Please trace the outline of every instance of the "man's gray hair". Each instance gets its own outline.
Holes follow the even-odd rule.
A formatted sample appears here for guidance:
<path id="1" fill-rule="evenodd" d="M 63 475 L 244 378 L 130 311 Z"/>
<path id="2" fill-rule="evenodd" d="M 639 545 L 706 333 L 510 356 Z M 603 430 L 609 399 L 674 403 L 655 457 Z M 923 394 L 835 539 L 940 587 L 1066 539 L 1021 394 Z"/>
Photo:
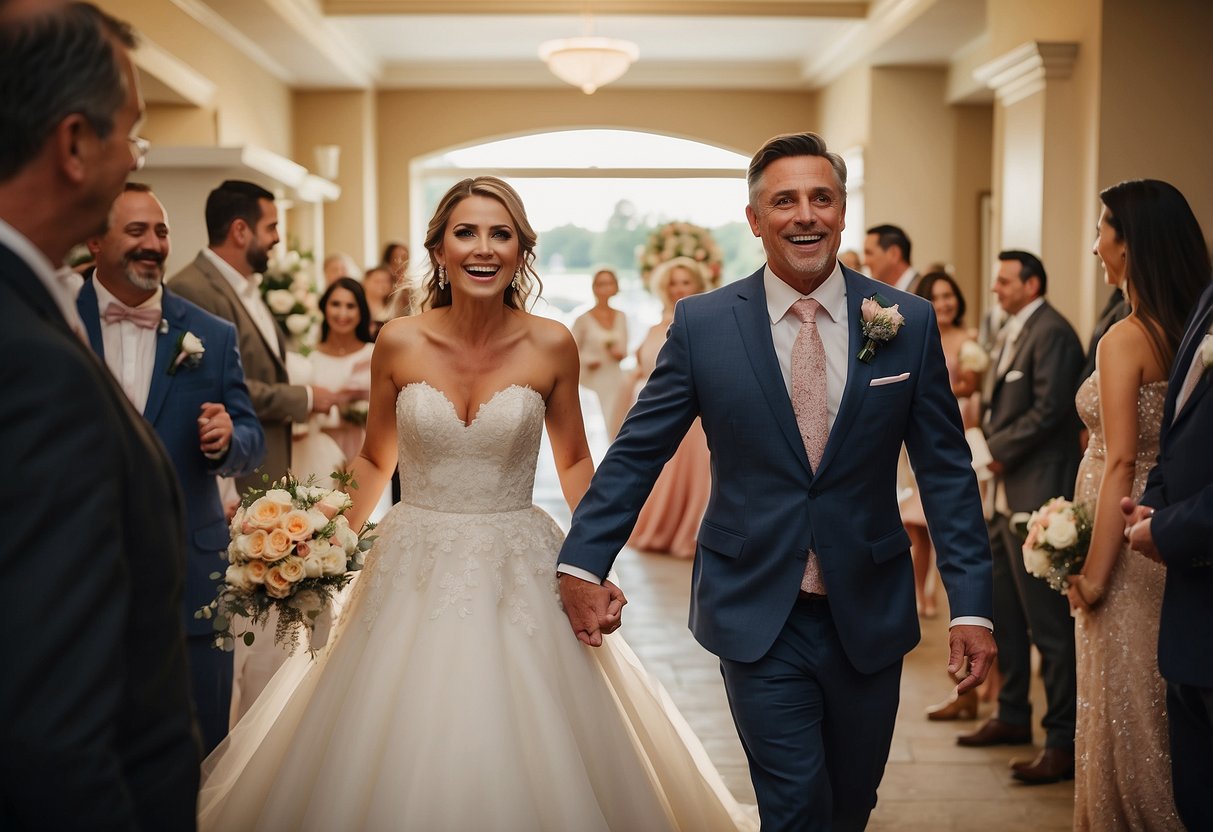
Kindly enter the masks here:
<path id="1" fill-rule="evenodd" d="M 7 181 L 38 155 L 48 136 L 63 119 L 76 112 L 84 117 L 100 138 L 105 139 L 113 132 L 115 117 L 127 99 L 127 83 L 117 56 L 116 43 L 133 49 L 136 42 L 132 27 L 106 14 L 90 3 L 74 2 L 61 7 L 29 13 L 0 12 L 0 126 L 0 182 Z"/>
<path id="2" fill-rule="evenodd" d="M 817 134 L 810 132 L 780 135 L 768 140 L 752 158 L 747 174 L 747 181 L 750 205 L 754 207 L 762 185 L 763 171 L 772 163 L 780 158 L 800 156 L 818 156 L 827 159 L 834 171 L 838 182 L 841 198 L 845 203 L 846 195 L 847 171 L 845 161 L 838 154 L 828 150 L 825 140 Z"/>

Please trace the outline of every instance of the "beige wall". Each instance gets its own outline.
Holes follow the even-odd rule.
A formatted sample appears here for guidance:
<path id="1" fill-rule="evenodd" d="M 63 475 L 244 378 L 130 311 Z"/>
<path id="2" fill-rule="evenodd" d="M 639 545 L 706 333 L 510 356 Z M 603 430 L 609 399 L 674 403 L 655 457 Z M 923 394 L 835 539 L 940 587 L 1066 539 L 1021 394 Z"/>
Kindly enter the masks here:
<path id="1" fill-rule="evenodd" d="M 872 93 L 871 70 L 866 63 L 852 68 L 820 91 L 820 132 L 833 150 L 842 151 L 865 146 L 868 142 L 871 129 L 870 105 Z"/>
<path id="2" fill-rule="evenodd" d="M 378 103 L 378 126 L 380 214 L 380 238 L 401 237 L 409 230 L 410 162 L 441 150 L 510 136 L 574 128 L 615 128 L 644 130 L 703 142 L 749 155 L 774 134 L 816 129 L 818 120 L 816 94 L 725 90 L 613 90 L 608 88 L 588 97 L 576 90 L 404 90 L 380 92 Z"/>
<path id="3" fill-rule="evenodd" d="M 951 106 L 953 135 L 952 148 L 953 171 L 952 214 L 952 256 L 949 261 L 954 265 L 956 277 L 967 300 L 969 326 L 976 326 L 979 312 L 982 308 L 991 272 L 989 263 L 983 262 L 981 251 L 981 224 L 982 196 L 990 194 L 992 170 L 993 105 Z"/>
<path id="4" fill-rule="evenodd" d="M 378 163 L 376 121 L 377 96 L 371 91 L 295 92 L 293 97 L 294 125 L 293 155 L 296 161 L 315 171 L 314 149 L 318 145 L 337 145 L 340 149 L 337 183 L 341 188 L 341 197 L 325 206 L 324 241 L 311 241 L 320 261 L 324 254 L 339 251 L 351 255 L 361 268 L 377 262 L 380 252 L 378 248 Z"/>
<path id="5" fill-rule="evenodd" d="M 214 83 L 217 93 L 213 116 L 209 121 L 196 113 L 183 119 L 182 114 L 155 110 L 150 115 L 164 115 L 164 125 L 149 117 L 145 134 L 152 140 L 168 143 L 215 144 L 224 146 L 255 145 L 285 156 L 291 155 L 291 101 L 288 87 L 241 52 L 166 0 L 98 0 L 99 5 L 111 13 L 133 24 L 140 33 Z M 193 141 L 178 141 L 194 130 L 198 131 Z"/>
<path id="6" fill-rule="evenodd" d="M 1169 181 L 1185 194 L 1204 230 L 1206 240 L 1213 243 L 1213 3 L 1190 0 L 1152 0 L 1148 5 L 1124 0 L 1105 0 L 1098 121 L 1099 159 L 1097 184 L 1100 189 L 1130 178 L 1154 178 Z"/>

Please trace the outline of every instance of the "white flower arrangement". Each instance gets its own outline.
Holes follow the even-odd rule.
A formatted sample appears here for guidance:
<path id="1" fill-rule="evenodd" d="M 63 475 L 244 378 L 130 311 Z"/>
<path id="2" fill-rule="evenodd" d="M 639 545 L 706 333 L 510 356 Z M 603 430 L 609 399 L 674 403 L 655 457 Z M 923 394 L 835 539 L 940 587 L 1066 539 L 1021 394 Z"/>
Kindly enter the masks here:
<path id="1" fill-rule="evenodd" d="M 1026 520 L 1026 537 L 1022 548 L 1025 566 L 1029 573 L 1048 582 L 1051 588 L 1064 594 L 1068 586 L 1068 578 L 1080 570 L 1089 548 L 1092 524 L 1086 507 L 1060 497 L 1048 501 Z"/>
<path id="2" fill-rule="evenodd" d="M 702 264 L 708 277 L 708 289 L 719 287 L 723 269 L 723 254 L 708 229 L 685 222 L 670 222 L 651 232 L 640 256 L 640 269 L 642 278 L 647 283 L 652 270 L 662 263 L 680 256 L 686 256 Z"/>
<path id="3" fill-rule="evenodd" d="M 168 375 L 174 375 L 180 367 L 184 366 L 189 369 L 193 369 L 199 365 L 205 353 L 204 343 L 192 332 L 186 331 L 178 338 L 175 357 L 167 369 Z"/>
<path id="4" fill-rule="evenodd" d="M 287 349 L 305 354 L 313 349 L 317 340 L 321 313 L 319 307 L 319 294 L 314 263 L 311 253 L 292 248 L 279 256 L 276 252 L 262 278 L 260 288 L 267 307 L 287 335 Z"/>
<path id="5" fill-rule="evenodd" d="M 353 504 L 346 492 L 299 482 L 289 473 L 267 490 L 249 489 L 231 521 L 227 572 L 211 574 L 213 579 L 220 580 L 216 599 L 196 612 L 195 618 L 212 620 L 216 647 L 228 651 L 234 649 L 236 637 L 251 645 L 255 638 L 255 631 L 235 632 L 238 616 L 259 625 L 273 608 L 279 613 L 274 643 L 288 643 L 292 654 L 298 642 L 298 623 L 311 630 L 321 611 L 363 565 L 364 558 L 375 537 L 368 534 L 374 526 L 368 522 L 361 535 L 355 532 L 344 515 Z M 334 474 L 346 487 L 354 485 L 348 475 Z"/>
<path id="6" fill-rule="evenodd" d="M 990 355 L 974 340 L 966 340 L 961 346 L 959 354 L 959 365 L 961 370 L 975 373 L 980 375 L 986 372 L 990 364 Z"/>

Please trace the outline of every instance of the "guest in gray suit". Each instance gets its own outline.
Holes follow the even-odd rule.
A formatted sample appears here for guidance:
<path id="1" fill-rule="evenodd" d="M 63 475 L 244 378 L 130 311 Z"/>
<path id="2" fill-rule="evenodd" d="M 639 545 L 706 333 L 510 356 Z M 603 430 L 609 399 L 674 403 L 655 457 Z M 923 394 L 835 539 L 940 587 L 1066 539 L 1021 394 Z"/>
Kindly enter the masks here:
<path id="1" fill-rule="evenodd" d="M 1072 497 L 1079 459 L 1079 420 L 1074 401 L 1083 359 L 1083 348 L 1072 327 L 1045 299 L 1048 278 L 1038 257 L 1023 251 L 1003 251 L 992 289 L 1008 318 L 998 334 L 983 392 L 984 428 L 993 462 L 988 466 L 995 477 L 986 503 L 993 502 L 989 530 L 994 559 L 994 600 L 995 634 L 1002 677 L 997 714 L 974 733 L 957 738 L 962 746 L 982 746 L 1031 743 L 1030 648 L 1034 644 L 1042 654 L 1047 706 L 1042 723 L 1046 733 L 1045 747 L 1035 760 L 1012 763 L 1013 777 L 1029 784 L 1053 782 L 1074 777 L 1075 653 L 1072 620 L 1066 598 L 1026 571 L 1021 551 L 1022 541 L 1009 524 L 1011 514 L 1034 511 L 1051 497 Z"/>
<path id="2" fill-rule="evenodd" d="M 174 293 L 237 326 L 239 351 L 251 400 L 264 429 L 266 442 L 266 461 L 260 470 L 277 480 L 290 466 L 291 423 L 305 421 L 310 412 L 327 413 L 333 405 L 349 401 L 326 388 L 290 384 L 287 377 L 284 342 L 279 328 L 259 294 L 260 275 L 268 268 L 268 251 L 279 242 L 277 227 L 278 216 L 272 193 L 252 183 L 229 179 L 209 194 L 206 205 L 206 221 L 209 245 L 192 262 L 169 280 Z M 236 480 L 241 492 L 250 485 L 262 486 L 261 476 L 256 473 Z"/>

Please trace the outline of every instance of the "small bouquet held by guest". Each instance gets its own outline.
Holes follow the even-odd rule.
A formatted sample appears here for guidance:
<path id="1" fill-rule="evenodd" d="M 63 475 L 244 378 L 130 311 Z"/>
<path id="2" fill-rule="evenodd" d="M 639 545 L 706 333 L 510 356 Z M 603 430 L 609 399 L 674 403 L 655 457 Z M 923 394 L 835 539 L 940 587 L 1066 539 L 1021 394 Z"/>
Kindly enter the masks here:
<path id="1" fill-rule="evenodd" d="M 1069 578 L 1081 569 L 1090 544 L 1092 525 L 1087 508 L 1058 496 L 1048 501 L 1038 510 L 1032 513 L 1026 520 L 1026 538 L 1022 547 L 1025 566 L 1029 573 L 1046 581 L 1053 590 L 1066 594 Z"/>
<path id="2" fill-rule="evenodd" d="M 274 636 L 276 644 L 288 644 L 292 654 L 298 644 L 298 624 L 303 624 L 311 631 L 319 614 L 361 567 L 374 538 L 368 534 L 374 525 L 368 523 L 360 535 L 353 530 L 344 516 L 352 504 L 347 492 L 315 486 L 312 478 L 301 484 L 290 472 L 267 490 L 249 489 L 231 521 L 227 573 L 212 573 L 212 579 L 222 579 L 216 599 L 197 611 L 194 617 L 213 621 L 216 648 L 233 651 L 237 637 L 250 646 L 256 637 L 252 629 L 236 632 L 238 616 L 260 625 L 275 608 L 279 617 Z M 334 473 L 332 477 L 346 487 L 356 487 L 349 474 Z"/>
<path id="3" fill-rule="evenodd" d="M 976 373 L 980 375 L 986 372 L 990 363 L 990 356 L 977 341 L 971 339 L 962 343 L 959 352 L 959 365 L 961 370 Z"/>

